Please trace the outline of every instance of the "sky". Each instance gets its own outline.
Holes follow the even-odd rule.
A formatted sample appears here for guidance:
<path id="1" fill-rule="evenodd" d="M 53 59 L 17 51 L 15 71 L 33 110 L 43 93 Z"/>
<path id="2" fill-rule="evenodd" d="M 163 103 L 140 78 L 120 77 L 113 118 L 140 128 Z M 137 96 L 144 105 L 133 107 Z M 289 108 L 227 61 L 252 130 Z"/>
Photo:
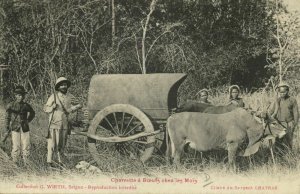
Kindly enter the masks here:
<path id="1" fill-rule="evenodd" d="M 288 9 L 290 9 L 292 11 L 299 11 L 300 13 L 300 0 L 284 0 L 284 2 L 288 5 Z"/>

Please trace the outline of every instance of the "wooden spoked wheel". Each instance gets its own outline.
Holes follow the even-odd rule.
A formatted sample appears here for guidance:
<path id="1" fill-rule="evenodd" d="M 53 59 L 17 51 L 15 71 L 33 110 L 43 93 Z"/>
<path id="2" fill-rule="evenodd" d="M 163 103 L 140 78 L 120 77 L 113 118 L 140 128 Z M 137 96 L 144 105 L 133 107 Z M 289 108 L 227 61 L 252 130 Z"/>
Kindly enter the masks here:
<path id="1" fill-rule="evenodd" d="M 152 124 L 150 119 L 140 110 L 132 105 L 126 104 L 115 104 L 107 107 L 98 112 L 93 119 L 88 130 L 88 133 L 94 135 L 102 137 L 129 137 L 136 134 L 144 132 L 153 132 L 154 128 Z M 109 148 L 112 154 L 117 152 L 123 156 L 128 157 L 132 159 L 140 159 L 143 163 L 150 158 L 154 149 L 155 137 L 154 135 L 150 136 L 140 137 L 134 140 L 115 142 L 108 142 L 98 141 L 94 139 L 89 138 L 88 143 L 90 152 L 96 162 L 101 164 L 101 154 L 103 150 Z"/>

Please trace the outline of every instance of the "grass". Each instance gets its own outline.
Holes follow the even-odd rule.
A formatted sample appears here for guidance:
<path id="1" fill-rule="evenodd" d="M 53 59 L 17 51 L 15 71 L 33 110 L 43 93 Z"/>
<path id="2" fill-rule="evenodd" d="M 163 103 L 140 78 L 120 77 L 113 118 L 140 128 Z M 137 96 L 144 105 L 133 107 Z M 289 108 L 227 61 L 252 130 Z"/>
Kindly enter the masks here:
<path id="1" fill-rule="evenodd" d="M 297 176 L 300 172 L 300 138 L 299 132 L 295 134 L 295 139 L 294 143 L 295 149 L 284 157 L 280 157 L 276 154 L 276 165 L 274 165 L 270 159 L 270 150 L 261 148 L 259 152 L 251 157 L 251 163 L 249 158 L 238 157 L 239 172 L 237 174 L 228 172 L 224 166 L 226 162 L 226 152 L 213 152 L 200 154 L 193 151 L 186 153 L 182 162 L 182 166 L 178 168 L 166 162 L 164 156 L 154 153 L 152 158 L 144 164 L 136 160 L 129 159 L 117 154 L 112 155 L 109 149 L 103 149 L 99 156 L 103 161 L 102 165 L 98 166 L 103 172 L 102 176 L 114 177 L 141 176 L 148 177 L 171 176 L 204 176 L 209 175 L 217 180 L 225 176 L 228 180 L 242 177 L 244 181 L 254 179 L 259 180 L 264 179 L 270 179 L 271 182 L 280 178 Z M 53 179 L 57 180 L 62 179 L 71 179 L 75 177 L 87 177 L 90 179 L 99 177 L 101 175 L 82 174 L 75 169 L 75 166 L 79 161 L 84 160 L 96 165 L 88 150 L 88 146 L 86 138 L 73 135 L 69 137 L 67 148 L 66 168 L 61 171 L 47 171 L 46 164 L 47 145 L 46 138 L 48 116 L 41 110 L 42 104 L 35 104 L 34 108 L 36 111 L 37 115 L 31 125 L 31 140 L 32 144 L 31 155 L 31 166 L 26 168 L 19 166 L 13 165 L 11 160 L 5 156 L 5 153 L 0 153 L 0 176 L 2 180 L 9 181 L 23 180 L 25 176 L 29 180 L 36 178 L 49 177 L 49 180 Z M 250 105 L 254 109 L 266 109 L 272 100 L 273 93 L 260 92 L 249 95 L 248 94 L 242 95 L 246 105 Z M 213 96 L 210 100 L 215 104 L 226 104 L 228 97 L 226 93 L 222 93 L 217 96 Z M 0 147 L 10 156 L 11 145 L 11 141 L 9 138 L 6 143 Z M 300 102 L 300 96 L 296 96 L 298 102 Z"/>

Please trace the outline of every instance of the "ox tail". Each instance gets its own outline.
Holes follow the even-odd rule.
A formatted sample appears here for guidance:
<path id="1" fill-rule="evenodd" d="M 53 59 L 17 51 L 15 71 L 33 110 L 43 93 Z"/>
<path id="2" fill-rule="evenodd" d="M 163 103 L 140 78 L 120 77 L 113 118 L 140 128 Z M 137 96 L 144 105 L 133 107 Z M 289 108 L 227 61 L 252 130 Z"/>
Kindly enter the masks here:
<path id="1" fill-rule="evenodd" d="M 169 157 L 170 156 L 170 152 L 171 153 L 171 157 L 174 158 L 175 152 L 175 145 L 173 141 L 172 134 L 173 136 L 173 132 L 171 128 L 170 129 L 170 124 L 172 117 L 173 116 L 170 116 L 167 121 L 166 128 L 167 136 L 166 134 L 167 142 L 166 140 L 167 144 L 167 157 Z M 170 137 L 170 143 L 168 140 Z"/>

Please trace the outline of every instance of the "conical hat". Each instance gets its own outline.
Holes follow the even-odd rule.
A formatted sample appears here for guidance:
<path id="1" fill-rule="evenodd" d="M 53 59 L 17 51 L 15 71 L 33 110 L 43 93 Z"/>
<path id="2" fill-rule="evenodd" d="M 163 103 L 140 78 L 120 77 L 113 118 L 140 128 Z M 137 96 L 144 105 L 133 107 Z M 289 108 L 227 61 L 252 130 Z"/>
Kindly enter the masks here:
<path id="1" fill-rule="evenodd" d="M 280 87 L 285 87 L 290 88 L 290 86 L 285 82 L 280 82 L 276 88 L 277 89 Z"/>
<path id="2" fill-rule="evenodd" d="M 23 95 L 27 93 L 24 87 L 19 85 L 18 87 L 17 85 L 14 91 L 14 93 L 18 94 Z"/>
<path id="3" fill-rule="evenodd" d="M 198 91 L 196 95 L 201 94 L 203 92 L 207 92 L 205 93 L 209 94 L 209 91 L 208 90 L 204 88 L 205 89 L 201 89 L 199 92 Z"/>
<path id="4" fill-rule="evenodd" d="M 231 93 L 232 89 L 236 89 L 240 92 L 238 93 L 242 92 L 240 91 L 240 87 L 237 85 L 231 85 L 229 88 L 229 93 Z"/>
<path id="5" fill-rule="evenodd" d="M 59 77 L 56 81 L 55 86 L 55 90 L 59 90 L 58 89 L 61 83 L 66 82 L 67 83 L 67 87 L 70 87 L 71 83 L 67 78 L 63 77 Z"/>

